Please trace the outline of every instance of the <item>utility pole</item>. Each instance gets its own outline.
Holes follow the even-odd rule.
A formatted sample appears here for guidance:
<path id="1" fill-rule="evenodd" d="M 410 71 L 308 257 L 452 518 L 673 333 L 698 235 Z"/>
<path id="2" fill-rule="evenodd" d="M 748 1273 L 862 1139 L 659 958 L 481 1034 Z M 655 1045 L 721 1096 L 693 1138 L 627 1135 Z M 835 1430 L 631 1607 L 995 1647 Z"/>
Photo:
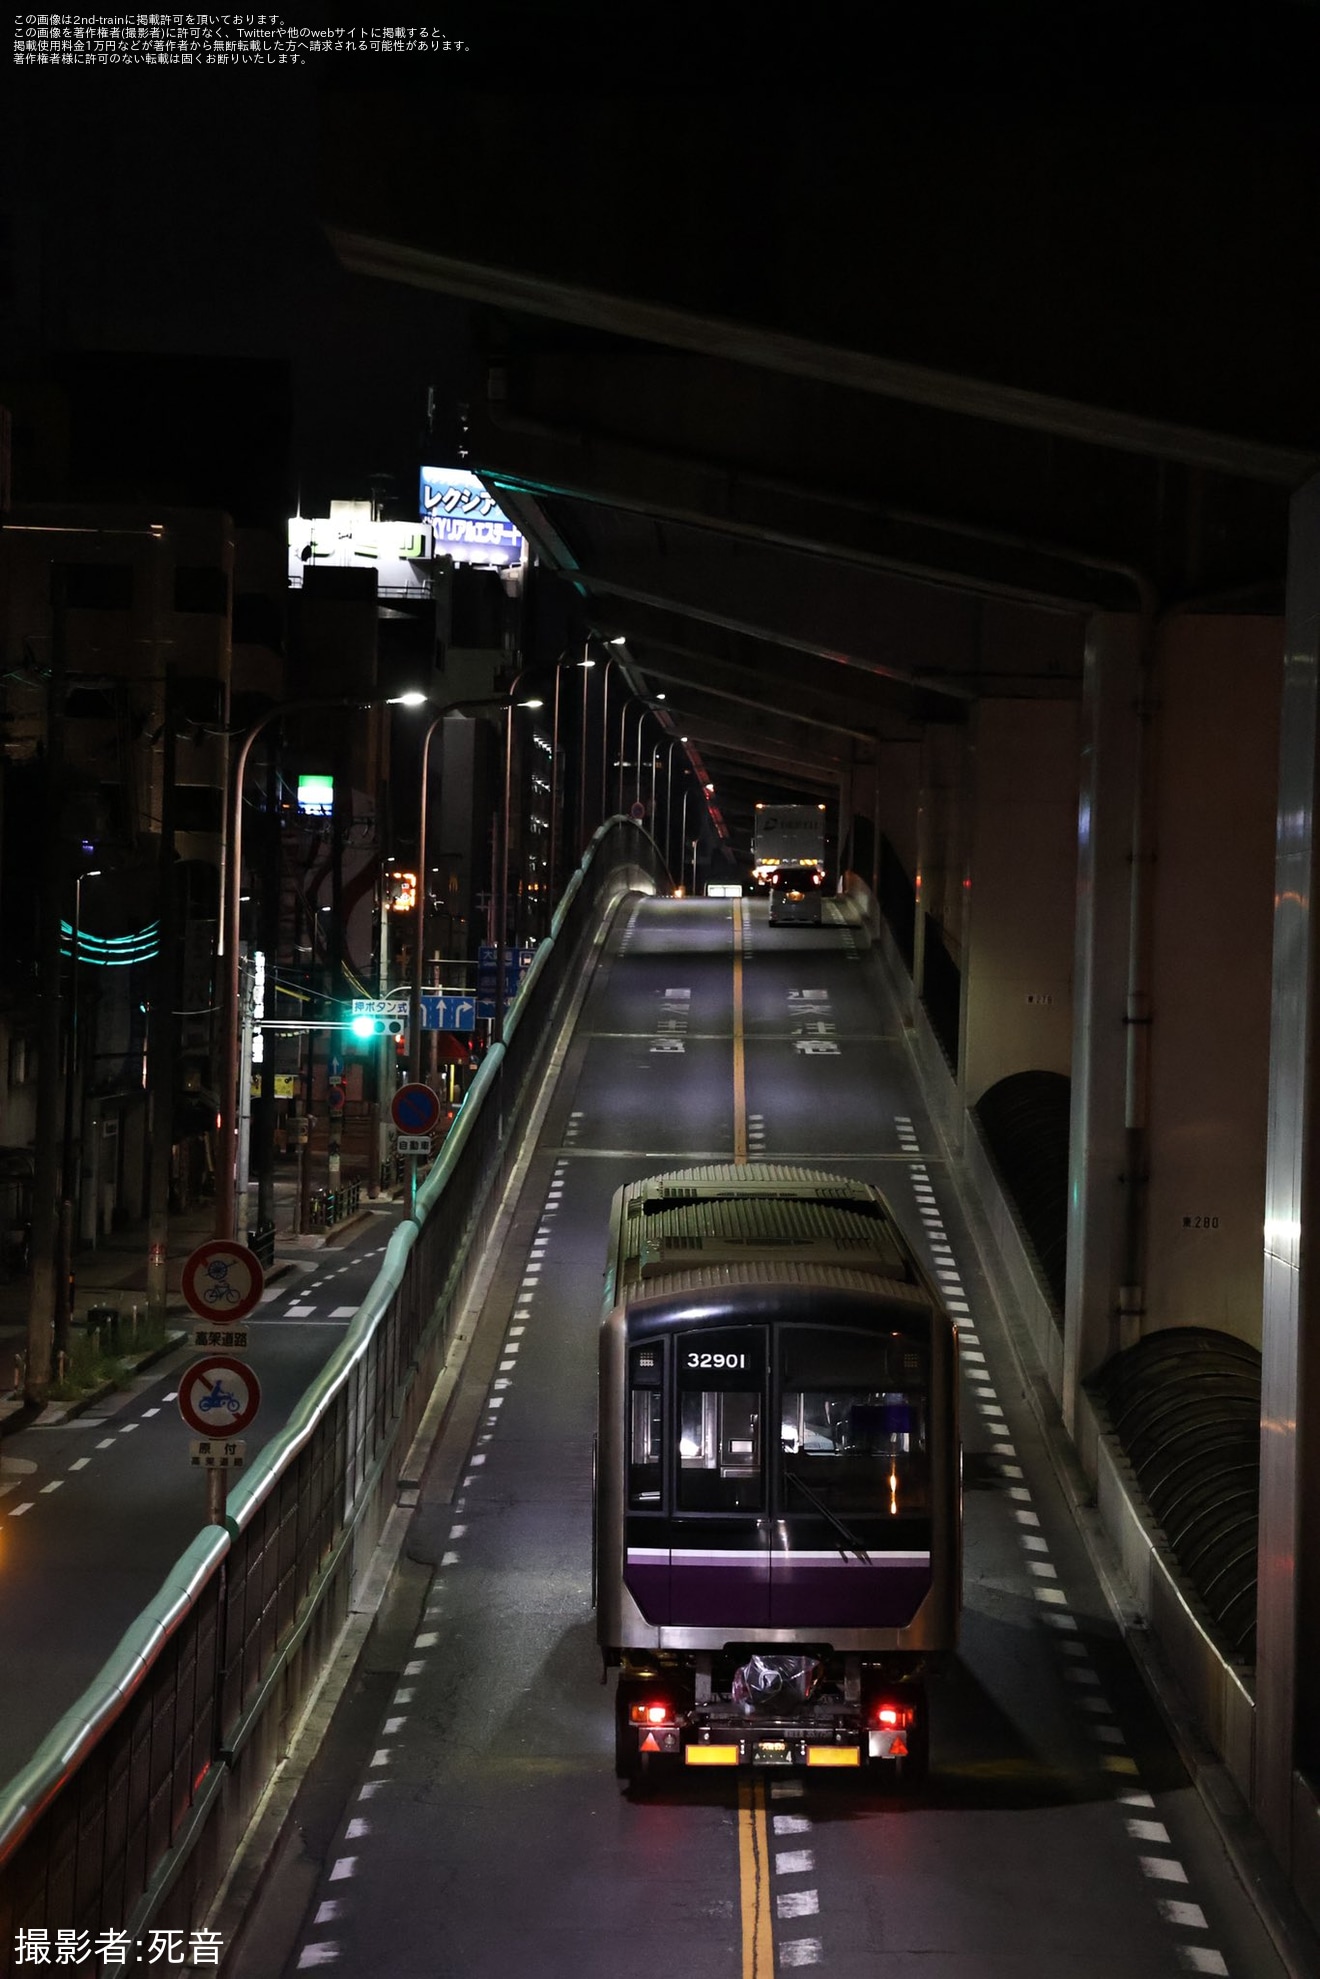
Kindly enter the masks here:
<path id="1" fill-rule="evenodd" d="M 279 771 L 277 751 L 271 746 L 267 755 L 265 814 L 257 924 L 260 930 L 260 945 L 266 959 L 266 1016 L 278 1016 L 277 995 L 274 984 L 279 954 L 282 832 L 279 805 Z M 275 1058 L 277 1047 L 274 1032 L 264 1036 L 257 1095 L 253 1107 L 253 1163 L 257 1178 L 257 1225 L 264 1228 L 275 1221 Z"/>
<path id="2" fill-rule="evenodd" d="M 158 881 L 159 950 L 147 1023 L 148 1105 L 148 1219 L 147 1320 L 163 1322 L 166 1316 L 169 1216 L 176 1048 L 177 956 L 177 912 L 174 837 L 176 746 L 173 668 L 166 666 L 164 684 L 163 750 Z"/>
<path id="3" fill-rule="evenodd" d="M 55 1251 L 60 1164 L 59 1135 L 61 1100 L 60 1053 L 62 1030 L 61 910 L 66 891 L 68 862 L 64 840 L 63 783 L 67 666 L 66 649 L 65 566 L 53 561 L 51 662 L 47 688 L 46 777 L 44 797 L 44 853 L 39 948 L 41 1003 L 32 1208 L 32 1256 L 27 1323 L 26 1393 L 31 1400 L 44 1400 L 52 1375 L 53 1320 L 56 1302 Z"/>

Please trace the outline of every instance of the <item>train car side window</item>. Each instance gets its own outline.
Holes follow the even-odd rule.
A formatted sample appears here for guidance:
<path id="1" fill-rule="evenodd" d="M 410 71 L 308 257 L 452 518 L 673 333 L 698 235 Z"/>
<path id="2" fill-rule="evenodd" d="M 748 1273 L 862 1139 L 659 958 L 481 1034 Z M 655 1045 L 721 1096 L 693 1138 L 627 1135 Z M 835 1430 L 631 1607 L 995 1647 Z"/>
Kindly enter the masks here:
<path id="1" fill-rule="evenodd" d="M 662 1349 L 658 1342 L 634 1347 L 630 1357 L 630 1438 L 628 1488 L 629 1503 L 631 1507 L 659 1509 L 662 1501 L 663 1418 Z"/>

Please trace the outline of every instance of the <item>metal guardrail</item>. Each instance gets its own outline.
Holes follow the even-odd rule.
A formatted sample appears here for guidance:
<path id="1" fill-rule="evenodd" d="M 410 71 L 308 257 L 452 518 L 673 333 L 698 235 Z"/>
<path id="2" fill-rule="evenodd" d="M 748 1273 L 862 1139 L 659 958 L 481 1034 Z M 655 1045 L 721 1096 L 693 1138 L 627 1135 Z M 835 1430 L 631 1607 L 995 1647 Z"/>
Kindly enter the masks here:
<path id="1" fill-rule="evenodd" d="M 276 1228 L 273 1221 L 266 1221 L 254 1227 L 248 1227 L 246 1235 L 248 1248 L 253 1251 L 264 1268 L 268 1268 L 273 1265 L 274 1259 Z"/>
<path id="2" fill-rule="evenodd" d="M 94 1956 L 106 1932 L 196 1931 L 333 1647 L 395 1497 L 396 1457 L 416 1431 L 489 1231 L 554 1034 L 558 1007 L 621 893 L 666 878 L 660 851 L 640 827 L 616 818 L 599 828 L 505 1020 L 505 1042 L 488 1052 L 433 1168 L 418 1192 L 415 1214 L 392 1233 L 380 1271 L 340 1346 L 229 1498 L 225 1523 L 200 1533 L 95 1680 L 0 1796 L 0 1975 L 11 1974 L 19 1930 L 82 1933 Z"/>
<path id="3" fill-rule="evenodd" d="M 312 1195 L 310 1207 L 310 1227 L 315 1228 L 328 1228 L 356 1214 L 360 1206 L 361 1182 L 356 1179 L 336 1189 L 323 1188 Z"/>

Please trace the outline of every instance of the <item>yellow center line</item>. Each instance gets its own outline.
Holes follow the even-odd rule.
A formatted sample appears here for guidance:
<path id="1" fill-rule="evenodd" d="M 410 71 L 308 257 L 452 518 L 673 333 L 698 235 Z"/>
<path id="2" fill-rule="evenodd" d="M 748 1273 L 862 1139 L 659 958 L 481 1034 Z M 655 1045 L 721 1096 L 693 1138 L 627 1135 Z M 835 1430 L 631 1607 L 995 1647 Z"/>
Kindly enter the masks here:
<path id="1" fill-rule="evenodd" d="M 739 1847 L 742 1936 L 742 1979 L 773 1979 L 773 1947 L 770 1910 L 770 1887 L 764 1779 L 755 1776 L 739 1780 Z"/>
<path id="2" fill-rule="evenodd" d="M 740 899 L 735 902 L 733 918 L 734 942 L 733 981 L 733 1072 L 734 1094 L 734 1162 L 745 1163 L 748 1157 L 745 1068 L 745 1048 L 743 994 L 743 954 L 744 902 Z"/>

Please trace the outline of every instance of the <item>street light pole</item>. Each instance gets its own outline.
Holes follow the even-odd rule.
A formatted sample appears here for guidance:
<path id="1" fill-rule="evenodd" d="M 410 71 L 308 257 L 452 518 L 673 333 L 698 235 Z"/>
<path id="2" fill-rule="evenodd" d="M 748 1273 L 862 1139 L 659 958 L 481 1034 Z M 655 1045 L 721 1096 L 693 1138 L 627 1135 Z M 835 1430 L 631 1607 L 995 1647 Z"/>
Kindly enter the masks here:
<path id="1" fill-rule="evenodd" d="M 611 656 L 606 657 L 602 689 L 601 740 L 601 794 L 599 823 L 603 823 L 607 814 L 608 712 L 610 677 L 613 660 Z"/>
<path id="2" fill-rule="evenodd" d="M 646 717 L 647 710 L 644 706 L 638 720 L 635 746 L 636 768 L 635 802 L 640 805 L 641 799 L 641 738 L 642 730 Z"/>
<path id="3" fill-rule="evenodd" d="M 554 673 L 549 820 L 549 882 L 548 917 L 552 916 L 557 903 L 557 888 L 559 841 L 559 722 L 561 665 L 557 664 Z"/>
<path id="4" fill-rule="evenodd" d="M 578 851 L 580 856 L 587 842 L 586 813 L 588 693 L 588 671 L 595 667 L 595 662 L 589 655 L 588 646 L 584 643 L 584 656 L 578 663 L 583 672 L 581 710 L 581 726 L 579 742 L 579 762 Z"/>
<path id="5" fill-rule="evenodd" d="M 507 935 L 507 905 L 509 866 L 511 796 L 513 760 L 513 726 L 516 705 L 538 708 L 543 705 L 538 698 L 519 703 L 516 699 L 518 688 L 528 669 L 524 668 L 517 673 L 504 700 L 506 709 L 505 730 L 505 766 L 498 871 L 500 880 L 496 922 L 496 975 L 492 1042 L 503 1042 L 506 997 L 506 971 L 505 950 Z M 584 673 L 584 708 L 585 704 L 585 677 Z"/>
<path id="6" fill-rule="evenodd" d="M 668 866 L 670 848 L 672 813 L 672 767 L 674 750 L 677 745 L 676 738 L 668 744 L 666 776 L 666 796 L 665 827 L 663 844 L 665 861 Z"/>
<path id="7" fill-rule="evenodd" d="M 681 812 L 679 849 L 680 885 L 684 876 L 684 851 L 686 840 L 686 823 L 689 788 L 685 782 L 683 793 Z"/>
<path id="8" fill-rule="evenodd" d="M 626 755 L 626 724 L 628 707 L 632 697 L 628 696 L 620 710 L 620 719 L 618 753 L 618 775 L 616 809 L 621 814 L 623 809 L 623 784 Z"/>
<path id="9" fill-rule="evenodd" d="M 81 920 L 81 888 L 85 879 L 101 876 L 98 868 L 75 874 L 73 919 L 71 929 L 69 1015 L 66 1033 L 66 1060 L 64 1090 L 61 1200 L 58 1223 L 59 1258 L 55 1284 L 54 1345 L 57 1352 L 68 1351 L 72 1312 L 71 1290 L 76 1180 L 74 1155 L 79 1015 L 79 959 Z"/>

